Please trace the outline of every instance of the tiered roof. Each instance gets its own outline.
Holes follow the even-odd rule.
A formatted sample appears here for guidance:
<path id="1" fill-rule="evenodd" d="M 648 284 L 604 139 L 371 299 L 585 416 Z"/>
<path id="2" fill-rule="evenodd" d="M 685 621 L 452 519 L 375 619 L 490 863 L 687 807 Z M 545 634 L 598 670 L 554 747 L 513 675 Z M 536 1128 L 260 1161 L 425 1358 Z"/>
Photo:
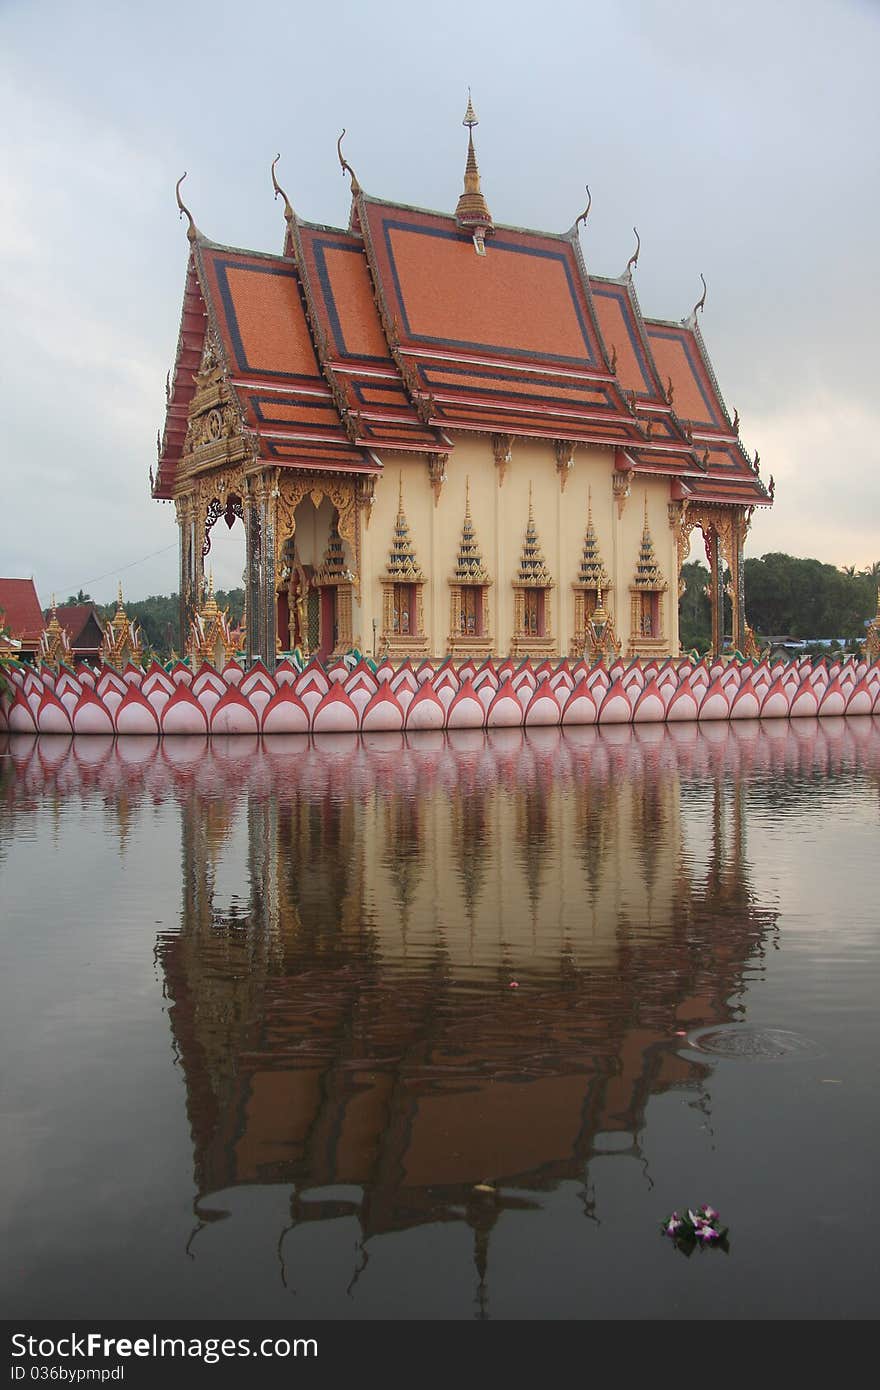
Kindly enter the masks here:
<path id="1" fill-rule="evenodd" d="M 341 580 L 351 580 L 353 577 L 345 559 L 344 545 L 338 529 L 338 523 L 334 513 L 334 519 L 331 526 L 326 550 L 320 567 L 315 576 L 316 582 L 331 584 Z"/>
<path id="2" fill-rule="evenodd" d="M 399 488 L 399 504 L 387 569 L 387 577 L 395 582 L 422 583 L 425 577 L 419 566 L 409 532 L 409 528 L 403 505 L 403 486 L 401 473 Z"/>
<path id="3" fill-rule="evenodd" d="M 480 547 L 475 534 L 470 508 L 469 493 L 469 480 L 466 480 L 466 506 L 456 565 L 453 578 L 455 582 L 467 585 L 484 585 L 492 582 L 483 561 Z"/>
<path id="4" fill-rule="evenodd" d="M 578 579 L 578 583 L 587 588 L 606 590 L 612 587 L 603 563 L 594 527 L 591 502 L 591 493 L 588 489 L 588 520 Z"/>
<path id="5" fill-rule="evenodd" d="M 480 187 L 473 136 L 476 119 L 470 103 L 464 120 L 469 131 L 464 193 L 453 216 L 368 197 L 339 151 L 353 184 L 350 226 L 345 231 L 300 221 L 283 192 L 286 225 L 283 255 L 263 255 L 220 246 L 205 239 L 189 217 L 190 256 L 178 353 L 169 395 L 155 496 L 171 497 L 185 438 L 187 415 L 209 328 L 254 458 L 297 469 L 377 472 L 382 466 L 376 451 L 402 449 L 427 455 L 452 451 L 451 429 L 616 446 L 618 468 L 671 477 L 676 498 L 755 505 L 772 501 L 738 439 L 738 421 L 726 409 L 693 312 L 682 324 L 643 318 L 632 281 L 637 252 L 617 279 L 588 274 L 576 227 L 561 235 L 495 224 Z"/>
<path id="6" fill-rule="evenodd" d="M 544 588 L 551 587 L 553 581 L 545 561 L 535 521 L 532 500 L 532 491 L 530 483 L 529 496 L 529 512 L 527 526 L 522 549 L 516 583 L 523 586 Z"/>

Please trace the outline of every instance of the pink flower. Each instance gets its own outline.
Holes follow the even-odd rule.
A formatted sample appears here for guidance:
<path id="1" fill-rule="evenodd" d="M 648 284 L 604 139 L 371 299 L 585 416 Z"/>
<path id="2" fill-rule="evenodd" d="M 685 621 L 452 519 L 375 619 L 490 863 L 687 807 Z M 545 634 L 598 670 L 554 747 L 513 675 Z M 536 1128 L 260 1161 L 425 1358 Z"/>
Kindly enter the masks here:
<path id="1" fill-rule="evenodd" d="M 705 1242 L 709 1242 L 719 1239 L 720 1233 L 713 1227 L 703 1223 L 696 1231 L 697 1238 Z"/>
<path id="2" fill-rule="evenodd" d="M 680 1231 L 683 1225 L 681 1218 L 679 1218 L 677 1213 L 673 1213 L 668 1222 L 665 1228 L 665 1232 L 668 1236 L 673 1237 Z"/>
<path id="3" fill-rule="evenodd" d="M 708 1205 L 704 1205 L 699 1209 L 705 1221 L 711 1223 L 717 1220 L 719 1214 L 717 1210 Z"/>

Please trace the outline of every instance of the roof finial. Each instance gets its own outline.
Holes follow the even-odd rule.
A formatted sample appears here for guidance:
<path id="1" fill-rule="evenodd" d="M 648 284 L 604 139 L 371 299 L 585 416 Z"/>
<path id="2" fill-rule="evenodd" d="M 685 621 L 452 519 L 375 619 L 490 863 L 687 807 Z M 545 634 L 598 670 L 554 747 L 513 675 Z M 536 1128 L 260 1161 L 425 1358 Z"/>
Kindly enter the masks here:
<path id="1" fill-rule="evenodd" d="M 350 177 L 350 184 L 352 196 L 357 196 L 362 191 L 354 171 L 342 152 L 341 143 L 347 131 L 343 128 L 337 142 L 337 148 L 339 160 L 343 174 L 347 173 Z"/>
<path id="2" fill-rule="evenodd" d="M 271 163 L 271 175 L 274 192 L 274 196 L 276 201 L 279 196 L 283 199 L 285 219 L 289 225 L 295 220 L 295 216 L 287 195 L 277 182 L 275 171 L 276 166 L 281 157 L 279 152 Z"/>
<path id="3" fill-rule="evenodd" d="M 469 475 L 466 475 L 466 498 L 465 517 L 470 517 L 470 505 L 469 482 Z"/>
<path id="4" fill-rule="evenodd" d="M 592 509 L 591 486 L 588 486 L 588 527 L 592 527 Z"/>
<path id="5" fill-rule="evenodd" d="M 587 196 L 587 203 L 585 209 L 577 218 L 574 225 L 576 232 L 580 222 L 586 224 L 591 208 L 592 199 L 589 184 L 585 184 L 585 189 Z"/>
<path id="6" fill-rule="evenodd" d="M 694 306 L 691 316 L 692 321 L 694 326 L 696 326 L 697 316 L 698 311 L 704 310 L 707 293 L 707 286 L 705 278 L 701 271 L 700 276 L 703 287 L 703 291 L 701 297 Z"/>
<path id="7" fill-rule="evenodd" d="M 494 230 L 494 224 L 484 196 L 481 191 L 480 178 L 473 141 L 473 128 L 478 122 L 471 100 L 470 89 L 468 89 L 468 104 L 462 124 L 469 129 L 469 137 L 463 191 L 458 201 L 455 214 L 458 225 L 472 235 L 478 253 L 483 254 L 483 238 Z"/>
<path id="8" fill-rule="evenodd" d="M 122 611 L 124 606 L 123 601 L 123 589 L 121 579 L 118 582 L 117 607 L 117 611 Z"/>
<path id="9" fill-rule="evenodd" d="M 399 499 L 398 510 L 399 514 L 403 514 L 403 471 L 400 469 L 399 476 Z"/>
<path id="10" fill-rule="evenodd" d="M 648 517 L 648 495 L 646 490 L 644 494 L 644 528 L 646 534 L 649 528 Z"/>
<path id="11" fill-rule="evenodd" d="M 636 267 L 638 263 L 640 251 L 640 238 L 636 227 L 633 227 L 633 231 L 636 237 L 636 247 L 633 253 L 629 259 L 624 274 L 629 276 Z"/>
<path id="12" fill-rule="evenodd" d="M 197 238 L 197 229 L 192 215 L 181 199 L 180 190 L 181 184 L 187 176 L 186 170 L 176 183 L 176 199 L 179 210 L 179 217 L 186 216 L 188 220 L 187 237 L 193 243 Z"/>
<path id="13" fill-rule="evenodd" d="M 529 519 L 534 521 L 533 508 L 533 487 L 531 479 L 529 482 Z"/>

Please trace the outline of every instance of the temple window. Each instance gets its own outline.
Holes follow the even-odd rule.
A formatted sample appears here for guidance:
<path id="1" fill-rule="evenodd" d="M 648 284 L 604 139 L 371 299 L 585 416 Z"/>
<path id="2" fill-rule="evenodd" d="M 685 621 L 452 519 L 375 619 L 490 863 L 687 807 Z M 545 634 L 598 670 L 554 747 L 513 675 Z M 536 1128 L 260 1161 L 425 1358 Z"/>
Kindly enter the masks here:
<path id="1" fill-rule="evenodd" d="M 528 521 L 517 574 L 513 582 L 514 594 L 514 629 L 512 651 L 514 655 L 549 653 L 553 646 L 550 628 L 550 593 L 554 582 L 545 561 L 534 517 L 531 486 L 530 485 Z"/>
<path id="2" fill-rule="evenodd" d="M 394 584 L 393 589 L 393 609 L 392 628 L 394 633 L 406 636 L 410 635 L 414 630 L 416 593 L 414 585 L 404 584 Z"/>
<path id="3" fill-rule="evenodd" d="M 447 649 L 453 655 L 467 653 L 488 653 L 491 649 L 489 634 L 488 589 L 492 582 L 484 564 L 470 509 L 469 480 L 466 480 L 465 512 L 454 572 L 450 580 L 450 623 Z"/>
<path id="4" fill-rule="evenodd" d="M 631 597 L 630 656 L 646 655 L 666 650 L 667 642 L 663 630 L 663 597 L 668 587 L 658 565 L 648 521 L 647 498 L 646 494 L 643 533 L 633 582 L 630 588 Z"/>
<path id="5" fill-rule="evenodd" d="M 403 476 L 400 472 L 398 508 L 386 572 L 381 579 L 383 597 L 382 650 L 392 657 L 425 654 L 427 650 L 427 639 L 424 629 L 423 602 L 424 575 L 418 563 L 403 504 Z"/>
<path id="6" fill-rule="evenodd" d="M 461 593 L 460 630 L 463 635 L 478 636 L 482 634 L 482 606 L 483 592 L 481 588 L 476 586 L 462 586 Z"/>

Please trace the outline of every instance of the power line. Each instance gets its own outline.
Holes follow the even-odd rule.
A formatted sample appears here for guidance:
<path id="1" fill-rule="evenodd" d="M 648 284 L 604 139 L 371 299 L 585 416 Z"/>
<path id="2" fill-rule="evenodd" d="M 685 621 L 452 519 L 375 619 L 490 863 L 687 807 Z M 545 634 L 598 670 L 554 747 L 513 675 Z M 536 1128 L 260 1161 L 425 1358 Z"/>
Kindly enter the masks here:
<path id="1" fill-rule="evenodd" d="M 76 592 L 83 590 L 86 586 L 97 583 L 105 578 L 122 573 L 150 559 L 177 548 L 177 540 L 170 545 L 142 557 L 125 565 L 115 567 L 101 575 L 82 581 L 76 585 Z M 56 592 L 73 591 L 75 586 L 71 585 L 60 586 L 56 586 Z"/>

